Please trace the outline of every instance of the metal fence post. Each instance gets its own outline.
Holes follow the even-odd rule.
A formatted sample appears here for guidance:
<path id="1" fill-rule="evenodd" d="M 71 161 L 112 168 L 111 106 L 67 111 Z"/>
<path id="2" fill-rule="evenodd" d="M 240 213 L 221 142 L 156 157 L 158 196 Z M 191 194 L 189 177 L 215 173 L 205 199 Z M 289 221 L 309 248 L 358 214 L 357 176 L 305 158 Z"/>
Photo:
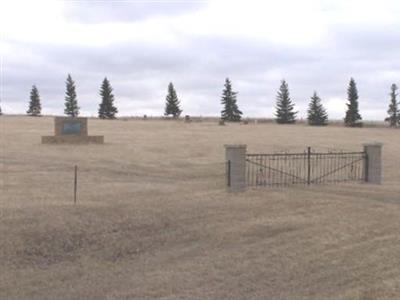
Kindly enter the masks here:
<path id="1" fill-rule="evenodd" d="M 227 186 L 230 187 L 231 185 L 231 162 L 229 159 L 227 162 Z"/>
<path id="2" fill-rule="evenodd" d="M 369 181 L 369 177 L 368 175 L 369 171 L 368 169 L 369 163 L 368 154 L 365 152 L 363 168 L 364 175 L 363 177 L 365 182 L 368 182 Z"/>
<path id="3" fill-rule="evenodd" d="M 307 150 L 307 185 L 310 185 L 311 183 L 311 147 L 308 147 Z"/>
<path id="4" fill-rule="evenodd" d="M 77 198 L 77 165 L 75 165 L 74 170 L 74 204 L 76 204 Z"/>

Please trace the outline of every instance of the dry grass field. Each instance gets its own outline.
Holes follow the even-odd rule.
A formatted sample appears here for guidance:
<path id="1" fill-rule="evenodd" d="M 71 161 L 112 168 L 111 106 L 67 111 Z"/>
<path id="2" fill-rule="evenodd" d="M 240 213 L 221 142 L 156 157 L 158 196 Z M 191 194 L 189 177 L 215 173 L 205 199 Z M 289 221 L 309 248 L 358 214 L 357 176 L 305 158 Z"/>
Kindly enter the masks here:
<path id="1" fill-rule="evenodd" d="M 0 202 L 0 299 L 165 299 L 400 299 L 400 130 L 381 128 L 352 129 L 340 127 L 312 128 L 304 125 L 286 126 L 270 124 L 259 124 L 218 126 L 216 122 L 196 122 L 188 124 L 176 121 L 138 120 L 89 120 L 89 134 L 105 136 L 105 145 L 40 145 L 40 136 L 53 134 L 53 119 L 48 117 L 38 118 L 2 116 L 0 120 L 1 163 Z M 224 143 L 246 143 L 250 152 L 267 152 L 287 150 L 303 150 L 307 145 L 323 150 L 331 149 L 360 150 L 363 142 L 379 141 L 384 143 L 384 185 L 353 184 L 300 186 L 286 188 L 260 188 L 237 194 L 226 193 L 224 185 Z M 73 204 L 73 168 L 76 163 L 79 171 L 78 204 Z"/>

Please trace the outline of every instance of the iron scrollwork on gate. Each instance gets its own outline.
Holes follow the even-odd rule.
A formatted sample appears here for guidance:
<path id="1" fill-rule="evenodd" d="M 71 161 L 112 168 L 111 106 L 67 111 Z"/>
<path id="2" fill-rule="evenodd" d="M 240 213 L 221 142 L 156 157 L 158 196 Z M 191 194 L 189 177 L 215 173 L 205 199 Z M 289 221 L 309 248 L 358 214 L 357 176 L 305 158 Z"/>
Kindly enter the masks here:
<path id="1" fill-rule="evenodd" d="M 286 153 L 264 154 L 246 154 L 246 181 L 248 186 L 281 186 L 295 184 L 309 184 L 328 183 L 354 181 L 365 181 L 367 176 L 366 163 L 367 156 L 365 152 L 334 152 L 320 153 L 311 151 L 310 147 L 304 153 Z"/>

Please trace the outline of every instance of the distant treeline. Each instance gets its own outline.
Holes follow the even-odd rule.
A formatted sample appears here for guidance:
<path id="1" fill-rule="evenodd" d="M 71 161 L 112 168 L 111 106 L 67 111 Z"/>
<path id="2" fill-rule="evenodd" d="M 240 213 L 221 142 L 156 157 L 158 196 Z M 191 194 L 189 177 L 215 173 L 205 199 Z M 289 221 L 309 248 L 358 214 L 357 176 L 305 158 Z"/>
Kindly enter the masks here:
<path id="1" fill-rule="evenodd" d="M 288 83 L 283 79 L 276 96 L 275 114 L 273 119 L 264 119 L 269 121 L 273 120 L 279 124 L 293 124 L 299 121 L 297 117 L 298 111 L 293 110 L 295 105 L 290 96 Z M 231 81 L 226 77 L 221 99 L 222 108 L 220 120 L 224 121 L 235 122 L 241 122 L 243 114 L 238 105 L 237 100 L 237 92 L 233 90 Z M 351 127 L 361 127 L 365 124 L 362 119 L 359 109 L 359 99 L 357 87 L 355 80 L 351 77 L 347 90 L 347 107 L 344 117 L 344 125 Z M 118 111 L 114 103 L 115 98 L 113 94 L 113 89 L 108 79 L 104 78 L 99 90 L 99 94 L 101 99 L 98 110 L 98 117 L 102 119 L 115 119 Z M 322 103 L 321 99 L 315 90 L 310 99 L 307 114 L 307 124 L 315 126 L 323 126 L 328 124 L 328 114 Z M 78 104 L 76 89 L 75 84 L 69 73 L 66 80 L 66 86 L 64 108 L 64 113 L 69 116 L 74 117 L 78 116 L 80 108 Z M 392 127 L 396 127 L 400 125 L 400 104 L 397 99 L 398 95 L 398 88 L 396 84 L 392 84 L 390 88 L 387 116 L 384 121 L 388 123 Z M 164 115 L 179 118 L 182 112 L 181 105 L 179 100 L 173 83 L 169 83 L 165 102 Z M 30 94 L 29 108 L 26 113 L 31 116 L 41 116 L 41 102 L 38 88 L 33 84 Z M 0 106 L 0 116 L 2 113 Z M 246 117 L 246 122 L 250 119 Z"/>

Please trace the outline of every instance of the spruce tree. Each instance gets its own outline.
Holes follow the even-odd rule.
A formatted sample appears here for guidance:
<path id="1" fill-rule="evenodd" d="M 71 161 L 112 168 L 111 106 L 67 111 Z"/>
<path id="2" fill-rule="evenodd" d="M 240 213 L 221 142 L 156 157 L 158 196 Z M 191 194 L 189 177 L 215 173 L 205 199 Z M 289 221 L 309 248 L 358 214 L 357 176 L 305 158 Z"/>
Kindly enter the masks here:
<path id="1" fill-rule="evenodd" d="M 98 114 L 99 118 L 104 119 L 116 119 L 115 114 L 119 112 L 118 111 L 116 107 L 114 105 L 114 96 L 112 92 L 113 90 L 109 81 L 106 77 L 105 77 L 103 81 L 99 92 L 102 99 L 102 100 L 99 106 Z"/>
<path id="2" fill-rule="evenodd" d="M 31 90 L 30 95 L 29 109 L 27 110 L 27 114 L 33 116 L 40 116 L 41 114 L 41 106 L 39 92 L 36 86 L 34 85 L 33 85 Z"/>
<path id="3" fill-rule="evenodd" d="M 0 108 L 0 117 L 3 113 L 2 112 L 1 105 Z"/>
<path id="4" fill-rule="evenodd" d="M 399 123 L 400 125 L 400 115 L 399 102 L 397 102 L 397 96 L 398 96 L 397 92 L 398 88 L 396 84 L 392 84 L 391 86 L 390 101 L 389 107 L 388 112 L 387 110 L 389 116 L 384 120 L 388 122 L 390 122 L 389 123 L 391 127 L 396 127 Z"/>
<path id="5" fill-rule="evenodd" d="M 276 113 L 275 114 L 277 123 L 280 124 L 292 124 L 296 122 L 296 114 L 299 113 L 294 111 L 294 105 L 291 100 L 290 97 L 289 92 L 289 88 L 287 82 L 283 79 L 277 95 L 276 109 Z"/>
<path id="6" fill-rule="evenodd" d="M 321 102 L 320 98 L 317 94 L 317 92 L 314 92 L 314 93 L 309 104 L 308 113 L 308 117 L 307 117 L 309 125 L 314 125 L 318 126 L 327 125 L 328 117 L 327 113 Z"/>
<path id="7" fill-rule="evenodd" d="M 231 121 L 236 122 L 241 120 L 242 110 L 241 112 L 238 108 L 237 101 L 237 92 L 232 91 L 232 86 L 231 81 L 227 78 L 226 78 L 222 95 L 221 102 L 224 107 L 224 108 L 221 112 L 221 119 L 227 121 Z"/>
<path id="8" fill-rule="evenodd" d="M 69 73 L 66 81 L 65 104 L 65 106 L 64 113 L 72 117 L 77 117 L 79 114 L 79 109 L 77 101 L 77 97 L 75 88 L 75 84 L 70 74 Z"/>
<path id="9" fill-rule="evenodd" d="M 347 109 L 344 121 L 345 121 L 345 125 L 351 127 L 361 127 L 362 125 L 362 121 L 361 123 L 362 118 L 360 114 L 359 115 L 358 100 L 358 93 L 355 80 L 351 77 L 347 91 L 348 95 L 348 103 L 346 104 L 348 109 Z"/>
<path id="10" fill-rule="evenodd" d="M 179 117 L 182 111 L 180 108 L 180 102 L 177 96 L 177 94 L 174 87 L 172 82 L 170 82 L 168 86 L 168 92 L 166 98 L 165 112 L 165 116 L 171 115 L 175 118 Z"/>

